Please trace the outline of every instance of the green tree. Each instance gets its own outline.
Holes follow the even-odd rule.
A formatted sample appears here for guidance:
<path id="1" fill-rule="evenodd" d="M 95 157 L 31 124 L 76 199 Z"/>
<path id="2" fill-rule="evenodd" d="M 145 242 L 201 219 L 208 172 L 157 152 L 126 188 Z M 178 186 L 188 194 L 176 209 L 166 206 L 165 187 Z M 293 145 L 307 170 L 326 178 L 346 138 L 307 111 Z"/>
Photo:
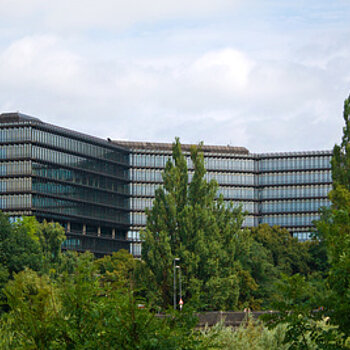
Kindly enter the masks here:
<path id="1" fill-rule="evenodd" d="M 130 283 L 135 283 L 135 278 L 134 276 L 137 263 L 138 263 L 128 251 L 122 249 L 117 252 L 115 252 L 111 255 L 107 255 L 102 258 L 97 260 L 96 262 L 98 270 L 101 275 L 104 282 L 113 284 L 117 288 L 128 288 Z"/>
<path id="2" fill-rule="evenodd" d="M 173 266 L 174 258 L 179 258 L 182 271 L 183 294 L 185 301 L 192 299 L 197 301 L 199 307 L 206 309 L 234 309 L 249 302 L 241 291 L 240 286 L 257 287 L 249 273 L 244 272 L 238 256 L 245 256 L 244 252 L 250 249 L 249 231 L 241 229 L 244 218 L 241 208 L 233 208 L 231 204 L 225 203 L 222 196 L 217 195 L 218 186 L 216 180 L 206 181 L 203 155 L 199 147 L 191 147 L 191 160 L 194 167 L 189 176 L 186 159 L 181 150 L 179 139 L 173 144 L 173 153 L 172 160 L 168 160 L 163 175 L 164 186 L 157 189 L 152 210 L 147 210 L 147 225 L 145 230 L 142 234 L 143 243 L 142 252 L 142 258 L 149 270 L 148 294 L 155 298 L 155 303 L 165 308 L 172 304 L 173 290 Z"/>
<path id="3" fill-rule="evenodd" d="M 286 324 L 286 330 L 283 343 L 288 345 L 288 349 L 294 349 L 296 350 L 303 349 L 307 350 L 312 349 L 325 349 L 329 350 L 348 349 L 345 344 L 343 335 L 339 331 L 337 326 L 333 326 L 329 324 L 329 317 L 324 317 L 322 312 L 317 311 L 320 305 L 320 301 L 325 299 L 325 290 L 308 282 L 305 277 L 298 274 L 292 276 L 282 275 L 282 279 L 276 283 L 277 292 L 273 302 L 273 309 L 279 312 L 264 315 L 263 318 L 270 322 L 266 323 L 271 327 L 281 324 Z"/>
<path id="4" fill-rule="evenodd" d="M 64 228 L 60 224 L 52 222 L 47 222 L 45 219 L 39 226 L 38 234 L 39 240 L 42 250 L 44 256 L 45 266 L 56 266 L 61 260 L 61 248 L 62 244 L 66 238 Z"/>
<path id="5" fill-rule="evenodd" d="M 2 349 L 59 349 L 59 331 L 57 326 L 58 316 L 58 311 L 60 307 L 56 291 L 47 276 L 39 276 L 36 272 L 29 270 L 25 270 L 14 276 L 14 280 L 9 281 L 4 290 L 10 310 L 9 313 L 2 315 L 0 333 L 0 344 Z"/>
<path id="6" fill-rule="evenodd" d="M 332 313 L 331 321 L 339 325 L 341 330 L 348 336 L 350 336 L 350 146 L 349 142 L 350 138 L 350 123 L 349 119 L 350 111 L 350 96 L 344 103 L 344 116 L 345 125 L 341 144 L 334 146 L 331 164 L 332 168 L 333 188 L 329 195 L 331 202 L 331 207 L 322 211 L 321 220 L 316 223 L 318 238 L 324 242 L 327 252 L 328 259 L 330 266 L 328 280 L 327 280 L 332 293 L 328 301 L 328 306 Z"/>
<path id="7" fill-rule="evenodd" d="M 257 227 L 252 229 L 252 234 L 255 241 L 261 244 L 266 249 L 270 259 L 270 263 L 278 269 L 279 271 L 289 275 L 300 273 L 305 275 L 311 272 L 309 266 L 311 261 L 311 257 L 309 252 L 310 244 L 309 242 L 301 242 L 296 238 L 295 238 L 285 229 L 275 226 L 272 227 L 266 224 L 262 224 Z"/>
<path id="8" fill-rule="evenodd" d="M 35 271 L 26 270 L 14 275 L 14 280 L 6 284 L 5 291 L 10 309 L 9 312 L 0 316 L 0 348 L 5 350 L 22 349 L 82 349 L 86 350 L 105 349 L 192 349 L 199 348 L 201 341 L 195 336 L 193 318 L 189 318 L 184 315 L 164 318 L 158 318 L 146 308 L 138 309 L 139 300 L 132 289 L 125 293 L 102 281 L 103 276 L 97 271 L 97 266 L 91 253 L 85 253 L 76 257 L 74 261 L 74 270 L 71 274 L 67 271 L 55 278 L 45 275 L 39 276 Z"/>
<path id="9" fill-rule="evenodd" d="M 10 277 L 13 273 L 17 273 L 23 270 L 27 267 L 37 271 L 41 270 L 43 266 L 43 256 L 40 245 L 37 239 L 34 239 L 28 231 L 26 225 L 16 224 L 11 224 L 7 216 L 0 212 L 0 261 L 7 270 Z"/>

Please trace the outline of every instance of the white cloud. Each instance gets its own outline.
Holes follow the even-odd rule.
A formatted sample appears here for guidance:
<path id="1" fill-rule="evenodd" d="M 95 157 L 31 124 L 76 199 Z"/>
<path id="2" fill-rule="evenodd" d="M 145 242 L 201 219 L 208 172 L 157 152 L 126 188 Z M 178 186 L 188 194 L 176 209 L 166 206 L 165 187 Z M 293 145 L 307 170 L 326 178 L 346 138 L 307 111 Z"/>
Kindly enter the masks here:
<path id="1" fill-rule="evenodd" d="M 206 16 L 235 9 L 242 0 L 176 0 L 151 0 L 147 1 L 133 0 L 123 1 L 125 0 L 62 0 L 58 1 L 36 0 L 0 0 L 0 17 L 9 19 L 11 18 L 19 20 L 28 19 L 35 19 L 40 22 L 47 28 L 58 30 L 80 28 L 85 29 L 97 27 L 112 28 L 124 28 L 138 22 L 149 22 L 174 18 L 185 18 Z"/>
<path id="2" fill-rule="evenodd" d="M 37 36 L 33 37 L 26 37 L 15 42 L 0 54 L 0 79 L 4 84 L 15 87 L 24 86 L 28 88 L 39 88 L 54 89 L 56 92 L 73 93 L 73 89 L 75 80 L 79 75 L 82 67 L 83 60 L 77 55 L 64 48 L 60 40 L 53 36 Z"/>
<path id="3" fill-rule="evenodd" d="M 156 30 L 157 25 L 169 18 L 195 18 L 234 9 L 238 1 L 154 1 L 150 3 L 133 0 L 126 2 L 101 0 L 84 2 L 63 0 L 59 2 L 6 0 L 0 0 L 0 15 L 9 23 L 13 20 L 28 28 L 28 34 L 2 43 L 3 49 L 0 53 L 0 110 L 17 110 L 34 115 L 46 121 L 103 137 L 171 141 L 177 134 L 185 142 L 204 142 L 246 146 L 253 151 L 275 151 L 330 148 L 339 137 L 342 123 L 341 115 L 342 103 L 347 94 L 350 83 L 350 51 L 347 45 L 348 30 L 330 31 L 325 38 L 316 31 L 302 37 L 290 31 L 287 35 L 265 29 L 260 34 L 255 26 L 236 33 L 227 23 L 218 29 L 214 27 L 219 22 L 183 27 L 179 25 L 171 29 Z M 106 29 L 107 37 L 90 37 L 73 28 L 126 28 L 129 24 L 147 22 L 156 22 L 149 34 L 136 30 L 136 34 L 119 35 Z M 35 18 L 39 24 L 36 35 L 29 34 Z"/>

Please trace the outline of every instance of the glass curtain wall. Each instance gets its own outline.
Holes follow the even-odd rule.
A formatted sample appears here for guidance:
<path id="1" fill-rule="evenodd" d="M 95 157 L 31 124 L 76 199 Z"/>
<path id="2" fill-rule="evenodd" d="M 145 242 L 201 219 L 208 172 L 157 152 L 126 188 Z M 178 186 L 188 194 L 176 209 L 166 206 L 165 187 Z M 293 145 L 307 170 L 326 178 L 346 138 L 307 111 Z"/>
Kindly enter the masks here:
<path id="1" fill-rule="evenodd" d="M 332 153 L 329 151 L 319 152 L 279 153 L 258 155 L 257 159 L 259 171 L 259 207 L 260 215 L 259 222 L 271 225 L 278 225 L 286 228 L 302 241 L 309 238 L 313 221 L 319 219 L 318 211 L 322 207 L 331 205 L 326 195 L 331 190 L 332 182 L 330 166 L 330 161 Z"/>
<path id="2" fill-rule="evenodd" d="M 129 151 L 106 141 L 44 123 L 37 119 L 15 113 L 0 115 L 0 209 L 17 217 L 23 215 L 34 215 L 40 220 L 56 220 L 65 226 L 68 238 L 64 245 L 65 249 L 91 250 L 100 255 L 122 248 L 129 249 L 129 244 L 126 238 L 129 225 Z M 120 243 L 110 242 L 112 240 Z"/>

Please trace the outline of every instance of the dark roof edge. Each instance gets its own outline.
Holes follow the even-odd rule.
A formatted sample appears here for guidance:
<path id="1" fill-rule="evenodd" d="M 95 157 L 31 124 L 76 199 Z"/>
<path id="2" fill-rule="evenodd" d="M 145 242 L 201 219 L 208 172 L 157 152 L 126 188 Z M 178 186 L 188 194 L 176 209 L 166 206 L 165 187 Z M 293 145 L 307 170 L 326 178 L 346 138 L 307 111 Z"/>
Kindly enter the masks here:
<path id="1" fill-rule="evenodd" d="M 34 121 L 40 123 L 44 123 L 38 118 L 34 117 L 18 112 L 6 112 L 8 113 L 4 113 L 0 114 L 0 123 L 18 122 L 22 121 L 26 122 L 30 121 Z"/>
<path id="2" fill-rule="evenodd" d="M 153 150 L 157 150 L 172 151 L 172 143 L 145 142 L 126 141 L 112 140 L 112 143 L 132 149 Z M 225 146 L 215 145 L 207 145 L 203 144 L 202 147 L 203 152 L 218 153 L 228 153 L 241 154 L 248 155 L 250 151 L 244 147 Z M 182 151 L 190 151 L 191 146 L 197 146 L 193 144 L 181 144 Z"/>
<path id="3" fill-rule="evenodd" d="M 70 129 L 44 122 L 38 118 L 29 116 L 18 112 L 10 112 L 8 113 L 4 113 L 0 114 L 0 124 L 10 123 L 29 122 L 39 125 L 44 128 L 49 128 L 57 133 L 58 133 L 73 137 L 87 141 L 94 142 L 98 144 L 102 144 L 111 148 L 116 148 L 123 152 L 129 152 L 128 148 L 122 145 L 115 144 L 107 139 L 97 137 L 87 134 Z"/>

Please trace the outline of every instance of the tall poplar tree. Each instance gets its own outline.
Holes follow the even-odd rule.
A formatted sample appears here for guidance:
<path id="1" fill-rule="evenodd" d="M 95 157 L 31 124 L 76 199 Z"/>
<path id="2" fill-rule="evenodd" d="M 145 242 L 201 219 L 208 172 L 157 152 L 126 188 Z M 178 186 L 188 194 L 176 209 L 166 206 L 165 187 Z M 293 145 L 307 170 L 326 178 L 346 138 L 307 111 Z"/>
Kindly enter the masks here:
<path id="1" fill-rule="evenodd" d="M 173 303 L 173 268 L 174 258 L 179 258 L 182 272 L 182 279 L 183 295 L 185 303 L 189 300 L 196 300 L 200 309 L 214 310 L 221 309 L 234 309 L 250 301 L 240 298 L 240 290 L 244 288 L 246 293 L 246 289 L 256 289 L 257 285 L 248 272 L 242 269 L 238 256 L 249 250 L 251 243 L 249 231 L 241 229 L 244 218 L 241 207 L 236 208 L 224 202 L 223 197 L 217 195 L 218 185 L 215 180 L 206 181 L 203 154 L 200 147 L 192 147 L 191 154 L 193 170 L 188 171 L 186 158 L 182 152 L 178 137 L 173 145 L 172 160 L 168 160 L 163 175 L 164 185 L 156 190 L 153 208 L 147 211 L 147 226 L 143 233 L 142 258 L 151 273 L 148 288 L 160 307 L 165 308 Z"/>

